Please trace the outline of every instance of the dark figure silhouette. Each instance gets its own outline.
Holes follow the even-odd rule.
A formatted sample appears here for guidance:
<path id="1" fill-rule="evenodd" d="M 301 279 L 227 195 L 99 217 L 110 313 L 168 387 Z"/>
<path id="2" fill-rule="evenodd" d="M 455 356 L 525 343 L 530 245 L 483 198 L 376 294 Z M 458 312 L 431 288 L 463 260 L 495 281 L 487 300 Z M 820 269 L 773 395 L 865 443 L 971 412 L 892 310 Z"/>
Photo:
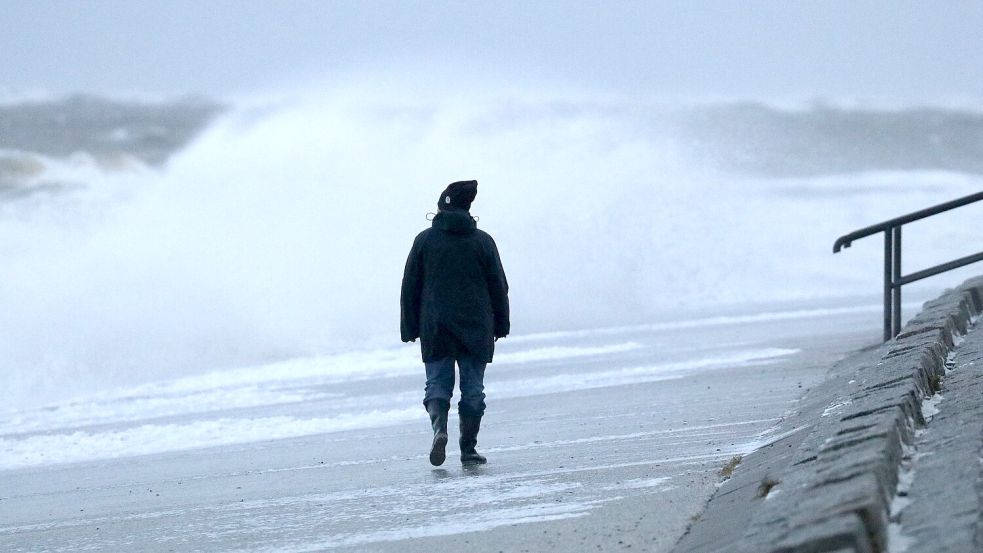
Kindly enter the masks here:
<path id="1" fill-rule="evenodd" d="M 461 398 L 459 404 L 461 462 L 465 464 L 482 464 L 487 460 L 475 451 L 480 423 L 485 410 L 483 377 L 486 365 L 492 362 L 495 341 L 508 335 L 510 329 L 509 316 L 508 285 L 495 242 L 490 235 L 478 229 L 469 211 L 477 192 L 477 180 L 453 182 L 441 194 L 438 203 L 439 209 L 430 226 L 416 237 L 406 263 L 401 290 L 401 336 L 403 343 L 421 339 L 421 350 L 426 369 L 425 407 L 430 416 L 434 434 L 430 452 L 430 462 L 437 467 L 444 462 L 447 440 L 447 418 L 455 381 L 454 364 L 459 366 Z"/>

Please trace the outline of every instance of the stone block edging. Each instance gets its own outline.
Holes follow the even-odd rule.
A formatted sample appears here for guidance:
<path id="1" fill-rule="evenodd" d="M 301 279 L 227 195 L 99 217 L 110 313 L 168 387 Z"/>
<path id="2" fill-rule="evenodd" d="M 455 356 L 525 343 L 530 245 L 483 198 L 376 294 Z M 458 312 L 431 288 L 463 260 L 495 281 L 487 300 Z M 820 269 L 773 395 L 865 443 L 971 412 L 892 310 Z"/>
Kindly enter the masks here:
<path id="1" fill-rule="evenodd" d="M 983 277 L 976 277 L 924 304 L 921 312 L 907 323 L 896 338 L 878 347 L 875 362 L 859 366 L 836 402 L 828 407 L 796 452 L 795 459 L 782 474 L 779 483 L 760 502 L 735 550 L 745 552 L 796 553 L 851 552 L 856 553 L 886 553 L 891 500 L 895 497 L 901 463 L 914 440 L 915 429 L 924 423 L 921 401 L 937 391 L 952 349 L 983 309 Z"/>

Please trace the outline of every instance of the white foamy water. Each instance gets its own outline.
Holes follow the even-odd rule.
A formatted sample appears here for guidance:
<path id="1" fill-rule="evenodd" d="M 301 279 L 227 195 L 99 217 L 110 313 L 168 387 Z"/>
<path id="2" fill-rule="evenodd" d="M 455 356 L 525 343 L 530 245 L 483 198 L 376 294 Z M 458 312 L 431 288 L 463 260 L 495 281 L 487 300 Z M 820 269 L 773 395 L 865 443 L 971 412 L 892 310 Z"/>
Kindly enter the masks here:
<path id="1" fill-rule="evenodd" d="M 766 364 L 785 356 L 791 355 L 800 351 L 795 349 L 770 348 L 761 350 L 749 350 L 737 351 L 727 355 L 676 362 L 598 371 L 556 374 L 551 376 L 514 381 L 499 385 L 489 386 L 489 393 L 514 397 L 588 389 L 681 378 L 689 371 L 719 368 L 730 368 Z"/>
<path id="2" fill-rule="evenodd" d="M 0 435 L 134 421 L 173 416 L 203 414 L 219 411 L 317 401 L 343 401 L 345 394 L 329 391 L 332 384 L 415 375 L 421 372 L 420 355 L 414 348 L 405 347 L 397 350 L 364 351 L 297 359 L 255 367 L 217 372 L 107 391 L 82 399 L 30 409 L 0 411 Z M 601 346 L 555 346 L 522 350 L 497 356 L 497 364 L 558 360 L 613 354 L 641 349 L 642 345 L 634 341 Z M 392 395 L 376 398 L 380 404 L 396 400 Z M 361 405 L 350 405 L 356 408 L 364 406 L 364 397 Z"/>
<path id="3" fill-rule="evenodd" d="M 879 170 L 807 177 L 721 175 L 713 160 L 696 155 L 665 117 L 667 108 L 630 100 L 584 97 L 552 98 L 540 92 L 505 90 L 463 94 L 421 90 L 398 95 L 343 85 L 282 95 L 275 104 L 235 106 L 159 170 L 105 171 L 81 155 L 76 174 L 71 162 L 46 160 L 43 176 L 80 184 L 61 194 L 41 194 L 0 205 L 0 402 L 29 408 L 41 401 L 281 360 L 386 348 L 397 341 L 399 279 L 408 248 L 447 181 L 476 177 L 481 184 L 473 212 L 498 242 L 512 287 L 513 329 L 520 335 L 639 324 L 727 306 L 729 314 L 756 303 L 875 296 L 878 290 L 880 243 L 873 237 L 834 257 L 831 242 L 844 232 L 980 189 L 980 177 L 956 172 Z M 919 223 L 905 229 L 905 267 L 918 268 L 972 253 L 978 213 L 967 207 L 937 223 Z M 962 276 L 951 275 L 912 286 L 911 293 L 952 284 Z M 351 371 L 386 371 L 359 364 L 353 353 Z M 286 365 L 274 370 L 309 370 Z"/>
<path id="4" fill-rule="evenodd" d="M 302 419 L 293 417 L 242 418 L 238 419 L 221 418 L 195 421 L 183 424 L 146 424 L 123 430 L 104 432 L 75 432 L 68 434 L 42 434 L 20 439 L 0 438 L 0 467 L 6 469 L 124 457 L 288 438 L 354 429 L 384 426 L 420 417 L 420 407 L 384 411 L 371 411 L 332 417 Z"/>
<path id="5" fill-rule="evenodd" d="M 290 438 L 414 422 L 421 418 L 420 395 L 409 390 L 406 375 L 421 373 L 418 360 L 394 363 L 405 351 L 388 351 L 341 355 L 339 360 L 322 357 L 153 384 L 37 410 L 13 411 L 0 418 L 0 470 L 118 458 Z M 681 378 L 695 371 L 716 370 L 766 364 L 799 351 L 785 348 L 733 349 L 721 354 L 658 364 L 640 364 L 630 358 L 647 348 L 636 341 L 594 346 L 551 346 L 503 353 L 490 370 L 505 372 L 487 383 L 487 392 L 494 400 L 552 394 Z M 376 359 L 383 368 L 376 374 L 374 390 L 391 390 L 381 394 L 354 388 L 365 375 L 336 369 L 353 360 Z M 605 362 L 571 371 L 538 369 L 534 377 L 517 368 L 547 361 L 581 360 L 594 357 Z M 287 409 L 288 415 L 274 414 L 268 409 Z M 286 366 L 308 370 L 284 370 Z"/>

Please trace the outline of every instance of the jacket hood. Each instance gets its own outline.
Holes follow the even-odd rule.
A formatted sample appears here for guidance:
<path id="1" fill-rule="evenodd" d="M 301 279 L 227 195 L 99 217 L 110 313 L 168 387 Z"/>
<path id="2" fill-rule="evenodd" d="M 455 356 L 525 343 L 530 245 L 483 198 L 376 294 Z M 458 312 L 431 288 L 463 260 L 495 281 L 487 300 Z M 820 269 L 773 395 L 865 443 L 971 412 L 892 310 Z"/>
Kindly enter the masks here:
<path id="1" fill-rule="evenodd" d="M 457 234 L 468 234 L 473 232 L 477 227 L 476 223 L 468 211 L 453 210 L 455 211 L 441 211 L 436 214 L 432 221 L 432 227 L 441 230 Z"/>

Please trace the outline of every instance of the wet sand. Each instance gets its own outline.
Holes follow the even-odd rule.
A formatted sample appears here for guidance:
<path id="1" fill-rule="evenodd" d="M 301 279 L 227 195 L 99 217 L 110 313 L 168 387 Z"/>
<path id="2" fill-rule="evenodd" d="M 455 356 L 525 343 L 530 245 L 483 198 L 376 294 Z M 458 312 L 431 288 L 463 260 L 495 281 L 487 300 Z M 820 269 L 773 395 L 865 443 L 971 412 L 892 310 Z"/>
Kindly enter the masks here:
<path id="1" fill-rule="evenodd" d="M 772 430 L 835 360 L 878 339 L 877 316 L 860 312 L 685 329 L 623 329 L 605 339 L 641 343 L 644 347 L 581 358 L 488 367 L 489 406 L 477 447 L 490 460 L 487 466 L 462 468 L 454 446 L 440 469 L 428 465 L 429 427 L 421 406 L 419 420 L 380 427 L 279 440 L 0 472 L 0 551 L 460 551 L 604 551 L 615 550 L 668 551 L 721 482 L 720 469 L 731 459 L 777 437 Z M 683 359 L 689 347 L 695 357 L 711 357 L 719 348 L 794 348 L 797 353 L 725 367 L 692 368 L 669 379 L 657 379 L 658 372 L 621 384 L 600 377 L 597 384 L 555 393 L 547 391 L 496 398 L 493 387 L 539 378 L 542 389 L 577 374 L 588 376 L 622 366 L 629 373 L 642 362 L 658 363 L 661 350 Z M 421 386 L 423 377 L 347 384 L 350 389 L 372 386 L 375 394 Z M 597 336 L 560 335 L 545 340 L 555 346 L 584 344 Z M 457 418 L 451 414 L 451 445 L 456 446 Z"/>

